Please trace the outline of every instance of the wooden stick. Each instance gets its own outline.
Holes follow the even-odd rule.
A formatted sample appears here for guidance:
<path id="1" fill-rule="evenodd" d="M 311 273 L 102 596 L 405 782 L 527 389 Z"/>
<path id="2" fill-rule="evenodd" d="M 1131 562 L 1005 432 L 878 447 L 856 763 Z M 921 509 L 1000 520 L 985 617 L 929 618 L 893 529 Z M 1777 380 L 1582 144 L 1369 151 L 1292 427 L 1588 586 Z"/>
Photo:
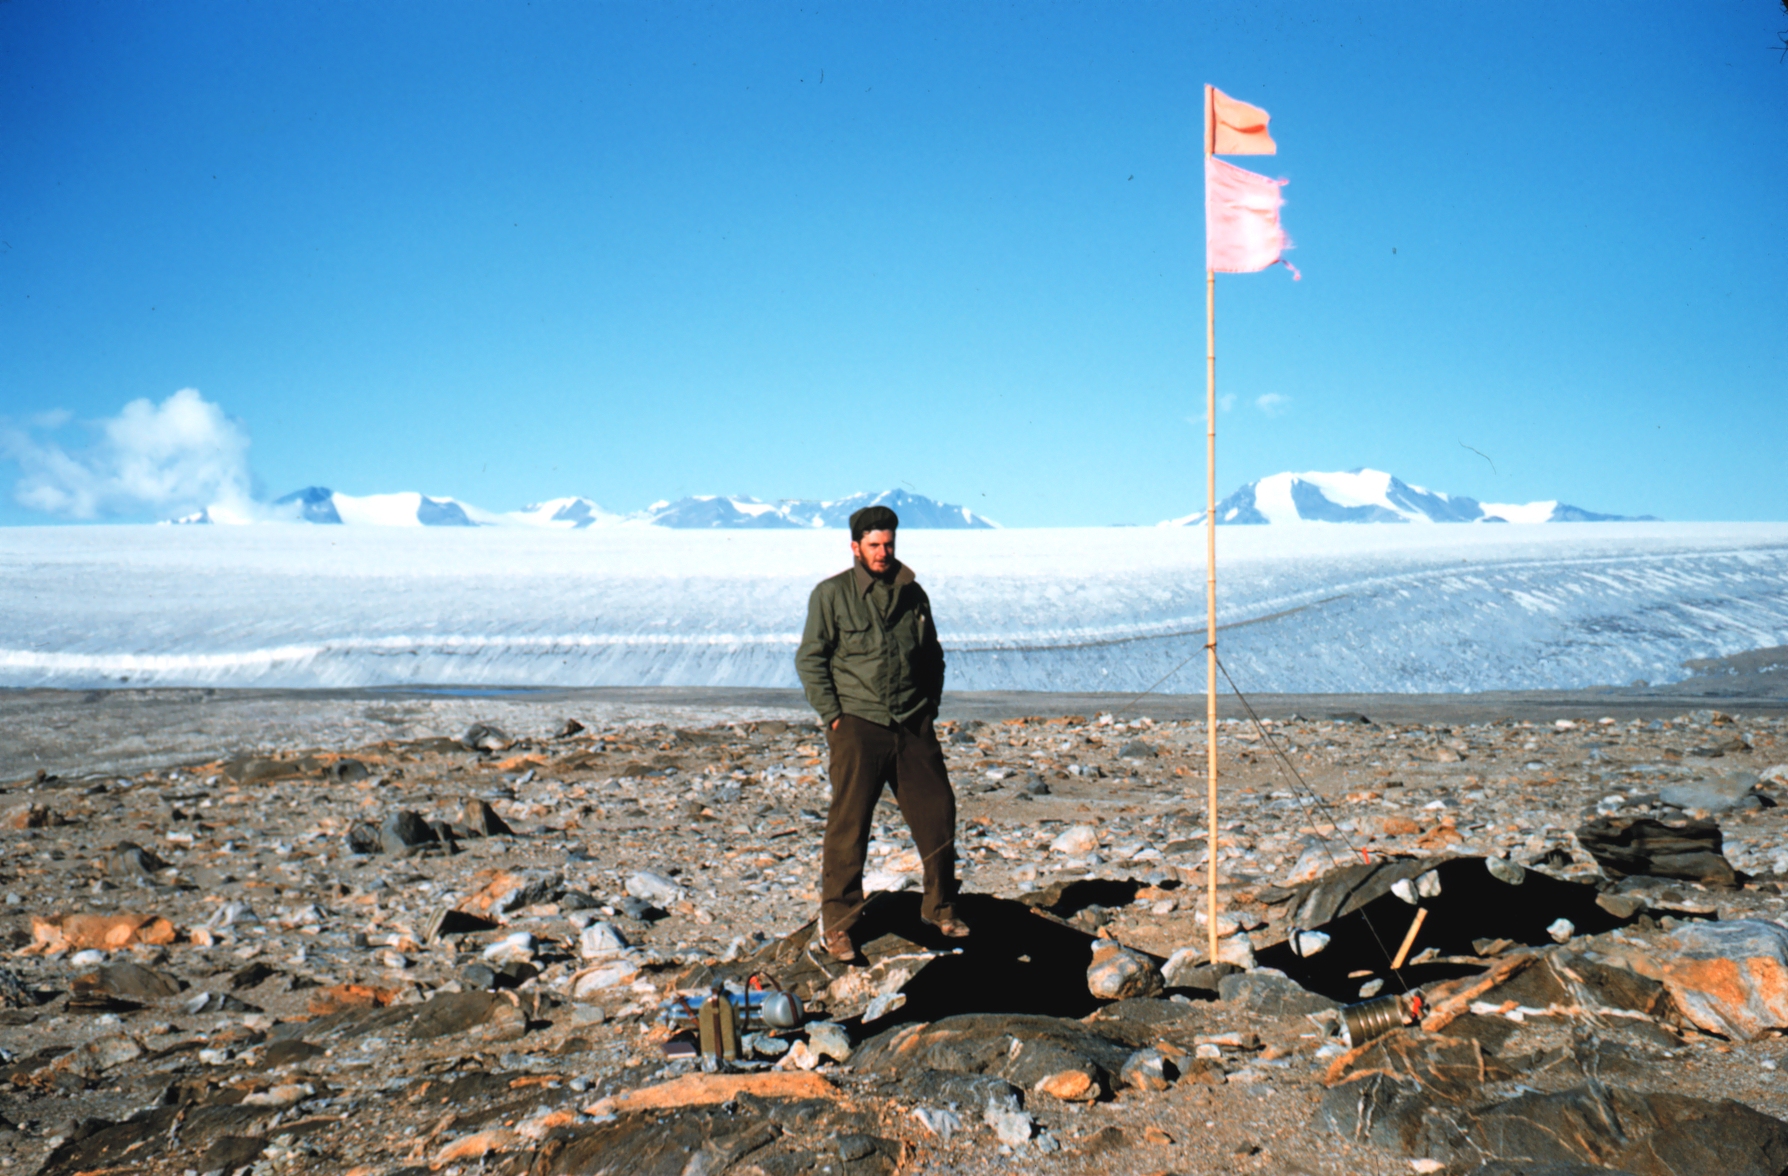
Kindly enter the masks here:
<path id="1" fill-rule="evenodd" d="M 1391 964 L 1391 971 L 1397 971 L 1401 969 L 1429 912 L 1425 907 L 1418 907 L 1416 914 Z"/>
<path id="2" fill-rule="evenodd" d="M 1216 532 L 1215 422 L 1216 412 L 1214 306 L 1214 271 L 1206 269 L 1207 315 L 1207 516 L 1206 520 L 1207 594 L 1207 801 L 1208 830 L 1207 851 L 1207 900 L 1209 957 L 1213 963 L 1217 960 L 1218 757 L 1216 618 Z M 1214 108 L 1213 87 L 1205 85 L 1203 114 L 1205 159 L 1210 160 L 1214 143 Z"/>
<path id="3" fill-rule="evenodd" d="M 1461 990 L 1436 1002 L 1432 1010 L 1421 1022 L 1421 1028 L 1428 1033 L 1438 1032 L 1470 1008 L 1472 1001 L 1531 965 L 1539 957 L 1533 954 L 1524 954 L 1500 959 L 1494 967 Z"/>

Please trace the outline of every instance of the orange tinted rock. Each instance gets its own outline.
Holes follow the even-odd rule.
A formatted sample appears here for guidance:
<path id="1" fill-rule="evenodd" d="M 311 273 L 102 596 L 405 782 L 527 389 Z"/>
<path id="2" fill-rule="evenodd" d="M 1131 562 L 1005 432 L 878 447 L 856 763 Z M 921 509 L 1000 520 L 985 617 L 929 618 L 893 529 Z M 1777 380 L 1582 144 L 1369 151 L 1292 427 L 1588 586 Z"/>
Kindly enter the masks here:
<path id="1" fill-rule="evenodd" d="M 506 912 L 549 900 L 563 891 L 562 878 L 556 873 L 540 870 L 511 871 L 502 869 L 479 871 L 471 880 L 480 887 L 454 907 L 456 911 L 495 921 Z"/>
<path id="2" fill-rule="evenodd" d="M 1455 826 L 1454 819 L 1449 816 L 1417 839 L 1416 843 L 1419 847 L 1427 849 L 1440 849 L 1449 845 L 1462 843 L 1464 839 Z"/>
<path id="3" fill-rule="evenodd" d="M 115 950 L 136 944 L 163 945 L 174 943 L 176 935 L 174 924 L 165 918 L 151 915 L 101 915 L 83 914 L 32 918 L 33 943 L 25 950 L 34 954 L 68 950 L 96 949 Z"/>
<path id="4" fill-rule="evenodd" d="M 549 1132 L 558 1127 L 571 1125 L 577 1121 L 578 1113 L 568 1109 L 561 1109 L 526 1121 L 518 1125 L 517 1132 L 528 1139 L 537 1141 L 543 1139 Z"/>
<path id="5" fill-rule="evenodd" d="M 18 830 L 58 826 L 66 823 L 61 816 L 42 804 L 27 804 L 8 811 L 4 819 L 5 827 Z"/>
<path id="6" fill-rule="evenodd" d="M 1667 941 L 1676 950 L 1662 965 L 1664 983 L 1684 1016 L 1703 1031 L 1743 1040 L 1754 1039 L 1776 1029 L 1788 1028 L 1788 929 L 1761 920 L 1734 920 L 1716 923 L 1693 923 L 1676 930 Z"/>
<path id="7" fill-rule="evenodd" d="M 1399 816 L 1388 816 L 1381 819 L 1382 836 L 1403 836 L 1414 835 L 1420 832 L 1420 826 L 1410 818 Z"/>
<path id="8" fill-rule="evenodd" d="M 770 1071 L 750 1074 L 691 1074 L 657 1085 L 605 1098 L 585 1109 L 585 1113 L 594 1115 L 725 1103 L 742 1093 L 764 1098 L 810 1099 L 816 1098 L 837 1099 L 841 1096 L 837 1088 L 822 1075 L 799 1071 Z"/>
<path id="9" fill-rule="evenodd" d="M 315 1016 L 324 1016 L 348 1010 L 387 1006 L 395 1001 L 399 994 L 398 990 L 351 983 L 327 987 L 311 997 L 307 1005 L 308 1012 Z"/>
<path id="10" fill-rule="evenodd" d="M 1036 1083 L 1035 1089 L 1063 1101 L 1094 1101 L 1100 1093 L 1098 1082 L 1090 1075 L 1080 1070 L 1068 1070 L 1047 1076 Z"/>
<path id="11" fill-rule="evenodd" d="M 510 1151 L 527 1143 L 517 1132 L 504 1129 L 494 1129 L 481 1132 L 452 1141 L 438 1151 L 429 1161 L 430 1170 L 438 1169 L 455 1162 L 479 1159 L 494 1152 Z"/>

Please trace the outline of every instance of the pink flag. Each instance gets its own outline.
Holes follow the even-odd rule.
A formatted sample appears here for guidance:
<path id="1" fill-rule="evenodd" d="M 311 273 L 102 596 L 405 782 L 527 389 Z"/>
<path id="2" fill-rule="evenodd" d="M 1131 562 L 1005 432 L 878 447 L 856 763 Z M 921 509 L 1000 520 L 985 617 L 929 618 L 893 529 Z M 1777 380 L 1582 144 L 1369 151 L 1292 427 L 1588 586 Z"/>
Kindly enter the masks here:
<path id="1" fill-rule="evenodd" d="M 1274 180 L 1207 156 L 1206 165 L 1207 270 L 1232 273 L 1258 272 L 1275 263 L 1285 264 L 1297 279 L 1298 271 L 1280 255 L 1292 246 L 1280 223 L 1279 210 L 1283 202 L 1280 188 L 1288 181 Z"/>

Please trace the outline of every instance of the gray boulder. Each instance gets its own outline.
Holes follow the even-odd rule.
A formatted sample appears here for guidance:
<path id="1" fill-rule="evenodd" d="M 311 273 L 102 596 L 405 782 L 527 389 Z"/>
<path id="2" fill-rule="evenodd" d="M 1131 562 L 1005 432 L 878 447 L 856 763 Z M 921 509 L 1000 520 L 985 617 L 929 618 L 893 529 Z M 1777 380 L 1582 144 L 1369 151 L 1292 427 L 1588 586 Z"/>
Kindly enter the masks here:
<path id="1" fill-rule="evenodd" d="M 1710 813 L 1719 813 L 1743 806 L 1758 807 L 1762 802 L 1754 797 L 1754 790 L 1760 779 L 1755 773 L 1741 771 L 1710 778 L 1669 785 L 1660 789 L 1658 795 L 1662 803 L 1686 810 L 1704 810 Z"/>
<path id="2" fill-rule="evenodd" d="M 379 828 L 380 845 L 386 853 L 398 856 L 414 854 L 424 847 L 438 843 L 438 837 L 427 821 L 417 813 L 401 809 L 387 816 Z"/>
<path id="3" fill-rule="evenodd" d="M 1338 1003 L 1305 989 L 1283 974 L 1263 969 L 1223 976 L 1218 983 L 1219 995 L 1224 1002 L 1267 1016 L 1301 1016 L 1338 1008 Z"/>

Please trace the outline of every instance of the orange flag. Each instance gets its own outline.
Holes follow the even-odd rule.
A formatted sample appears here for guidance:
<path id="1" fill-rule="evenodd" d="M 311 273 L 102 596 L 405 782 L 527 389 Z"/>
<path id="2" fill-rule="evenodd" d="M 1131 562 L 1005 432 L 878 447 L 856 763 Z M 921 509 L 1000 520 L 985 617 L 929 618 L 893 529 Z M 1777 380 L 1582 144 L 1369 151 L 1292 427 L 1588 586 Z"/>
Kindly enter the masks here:
<path id="1" fill-rule="evenodd" d="M 1212 86 L 1213 154 L 1222 155 L 1255 154 L 1276 154 L 1276 146 L 1268 131 L 1269 115 L 1262 109 L 1229 97 Z"/>

